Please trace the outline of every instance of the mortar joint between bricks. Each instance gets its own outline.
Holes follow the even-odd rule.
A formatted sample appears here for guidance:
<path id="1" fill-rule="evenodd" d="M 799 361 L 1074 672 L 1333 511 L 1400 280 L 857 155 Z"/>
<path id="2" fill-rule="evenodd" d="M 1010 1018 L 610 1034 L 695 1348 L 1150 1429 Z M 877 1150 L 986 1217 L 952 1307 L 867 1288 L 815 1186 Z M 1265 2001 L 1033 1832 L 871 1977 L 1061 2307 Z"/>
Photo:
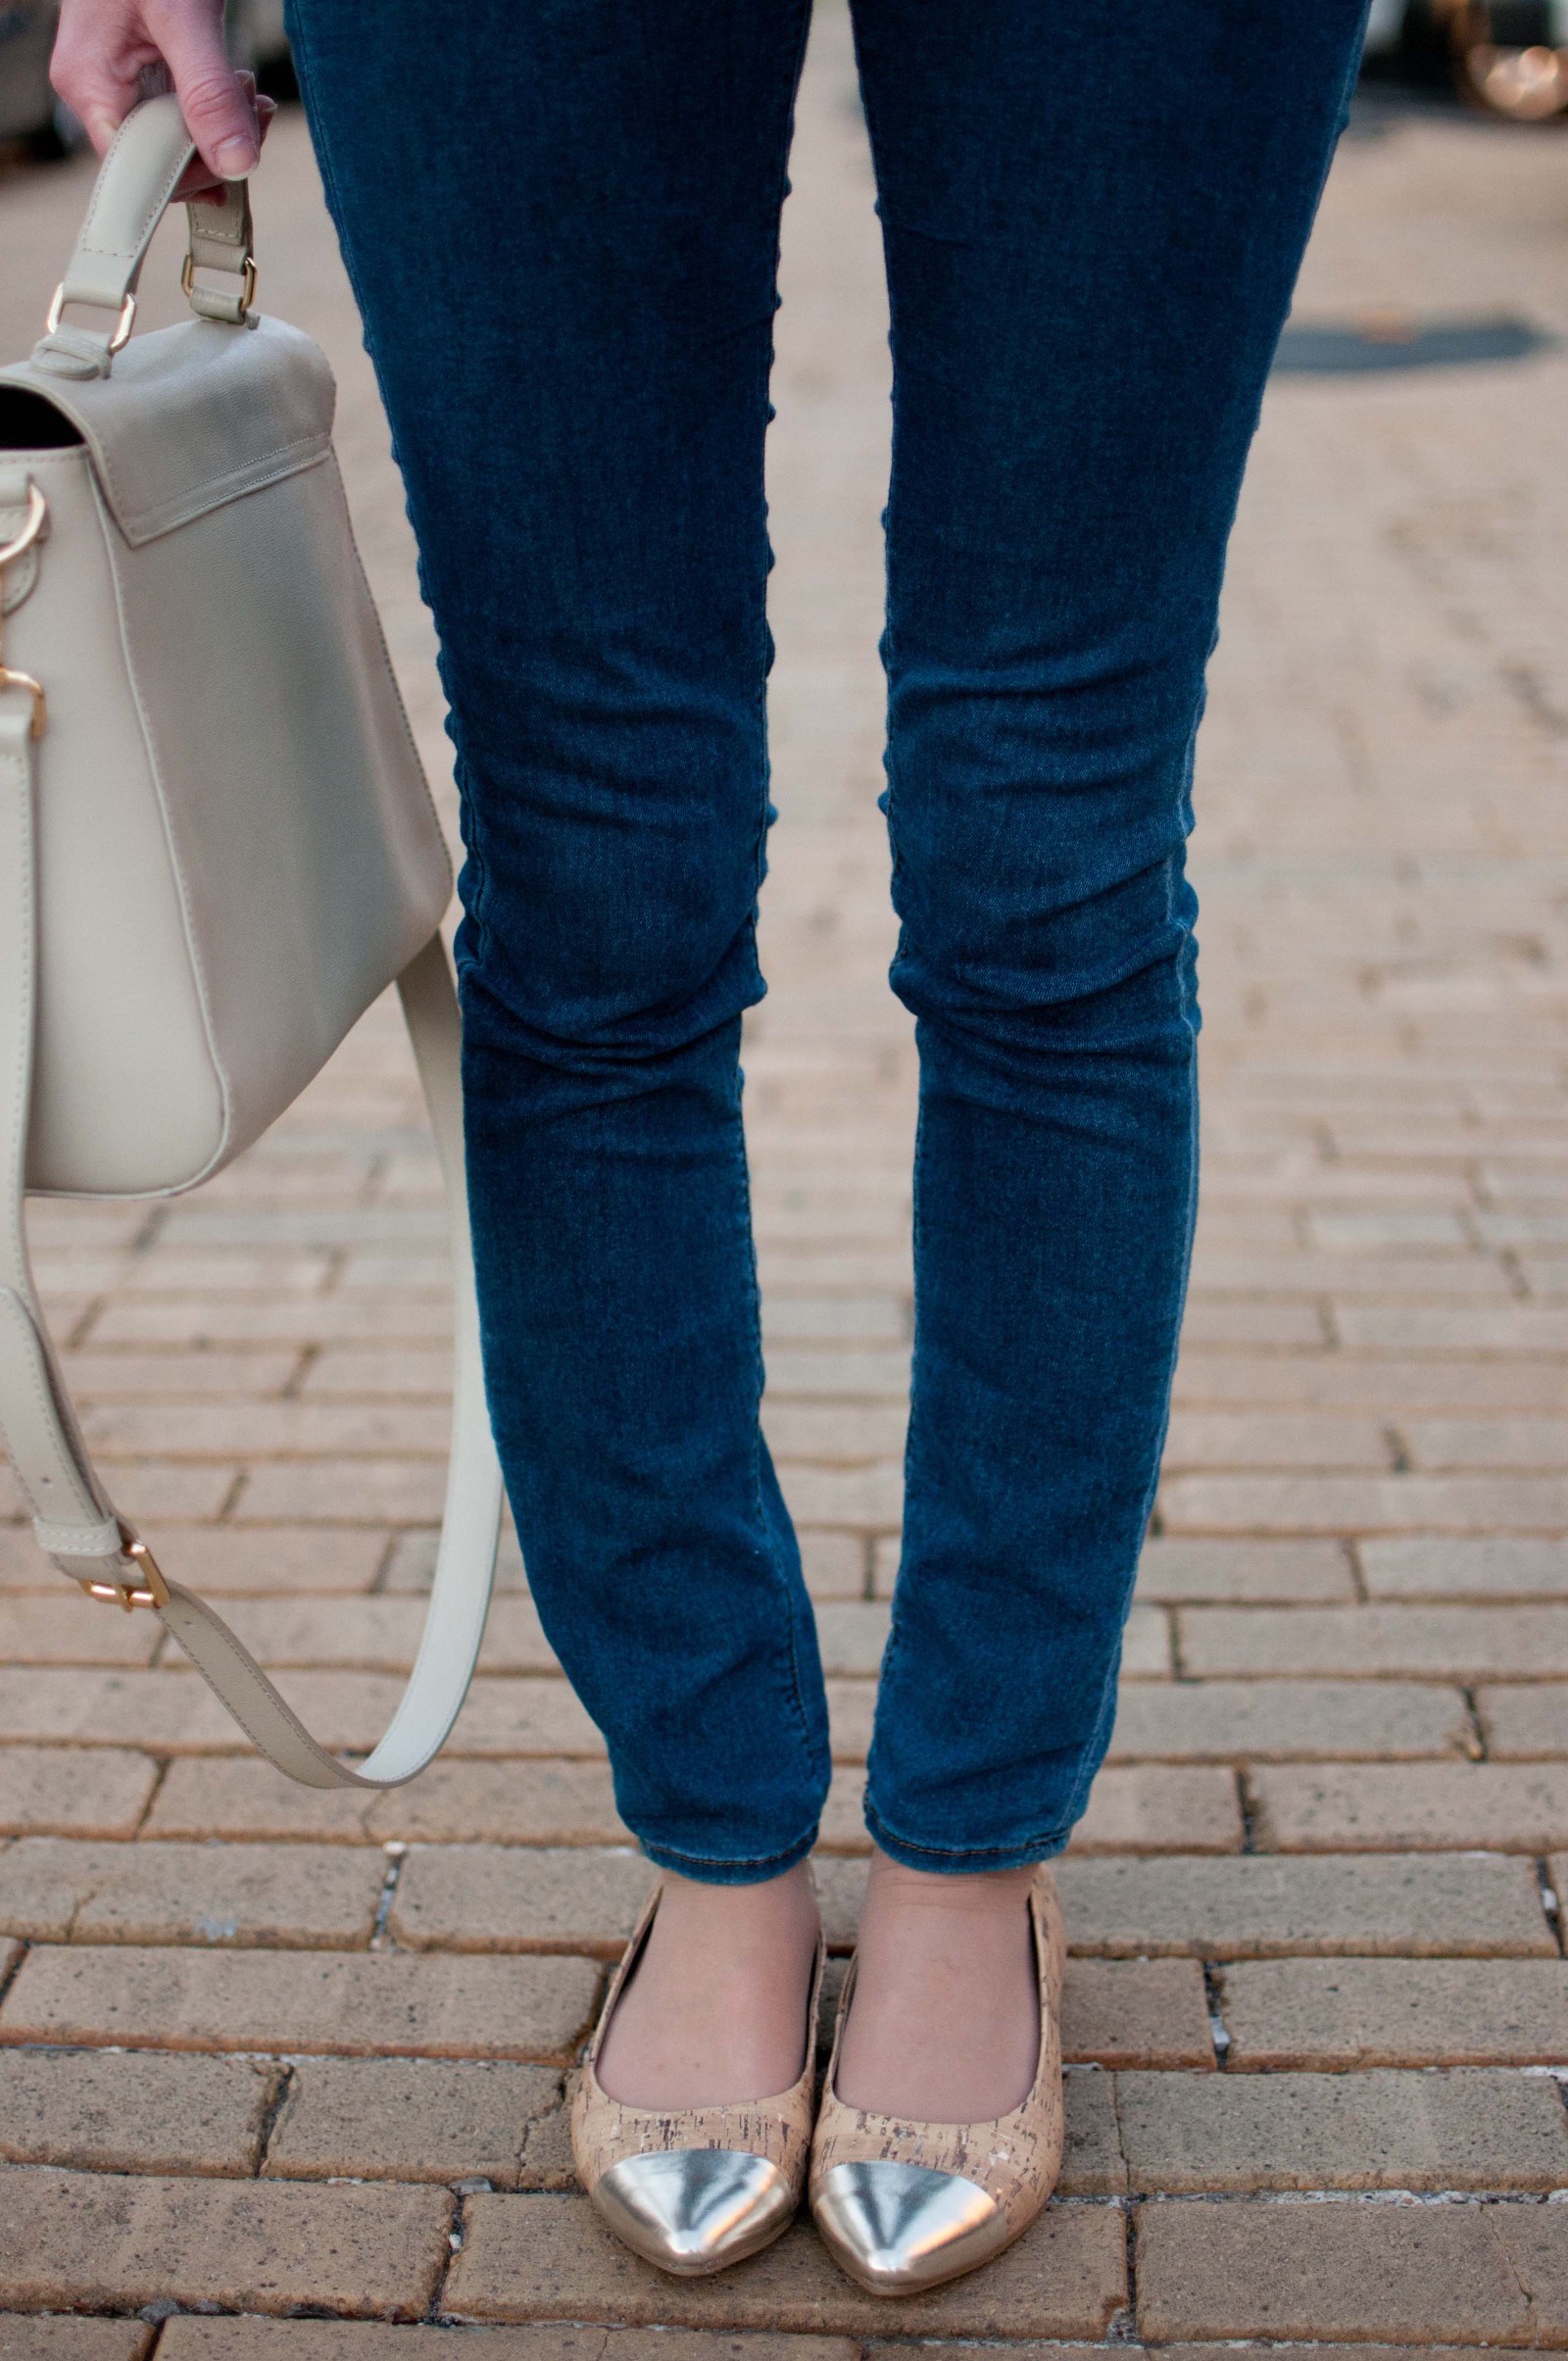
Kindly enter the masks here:
<path id="1" fill-rule="evenodd" d="M 376 1909 L 368 1947 L 371 1950 L 381 1950 L 392 1947 L 392 1940 L 387 1932 L 389 1916 L 410 1847 L 400 1841 L 390 1841 L 383 1845 L 387 1866 L 377 1900 Z"/>
<path id="2" fill-rule="evenodd" d="M 132 1835 L 133 1841 L 141 1836 L 148 1824 L 162 1789 L 168 1778 L 172 1764 L 172 1757 L 166 1755 L 154 1759 L 154 1780 L 140 1818 Z M 155 1665 L 159 1662 L 165 1649 L 173 1644 L 166 1638 L 152 1660 Z M 74 1912 L 72 1934 L 74 1935 Z"/>
<path id="3" fill-rule="evenodd" d="M 1477 1694 L 1474 1686 L 1462 1685 L 1460 1691 L 1468 1722 L 1468 1732 L 1461 1742 L 1462 1749 L 1468 1759 L 1478 1763 L 1487 1761 L 1489 1752 L 1485 1728 L 1480 1715 Z"/>
<path id="4" fill-rule="evenodd" d="M 172 1208 L 167 1203 L 159 1203 L 151 1207 L 130 1242 L 129 1249 L 132 1255 L 139 1256 L 147 1254 L 156 1242 L 169 1220 Z"/>
<path id="5" fill-rule="evenodd" d="M 1353 1596 L 1357 1603 L 1370 1603 L 1370 1596 L 1360 1555 L 1360 1543 L 1357 1539 L 1347 1538 L 1342 1541 L 1340 1546 L 1347 1560 Z"/>
<path id="6" fill-rule="evenodd" d="M 386 1586 L 396 1563 L 400 1547 L 405 1535 L 405 1528 L 398 1528 L 388 1532 L 381 1557 L 369 1587 L 368 1597 L 387 1596 Z"/>
<path id="7" fill-rule="evenodd" d="M 1213 1961 L 1205 1960 L 1201 1963 L 1206 2010 L 1218 2067 L 1223 2070 L 1229 2065 L 1232 2041 L 1223 2014 L 1224 1991 L 1223 1969 Z"/>
<path id="8" fill-rule="evenodd" d="M 1157 1610 L 1164 1615 L 1167 1638 L 1166 1642 L 1172 1680 L 1178 1682 L 1190 1682 L 1194 1678 L 1185 1661 L 1181 1613 L 1174 1604 L 1162 1604 Z"/>
<path id="9" fill-rule="evenodd" d="M 107 1307 L 108 1298 L 102 1294 L 92 1298 L 74 1324 L 65 1333 L 62 1348 L 67 1351 L 77 1351 L 84 1347 L 99 1316 Z"/>
<path id="10" fill-rule="evenodd" d="M 1242 1851 L 1244 1855 L 1256 1854 L 1260 1849 L 1257 1840 L 1258 1804 L 1252 1790 L 1250 1772 L 1245 1767 L 1238 1767 L 1236 1774 L 1238 1804 L 1242 1829 Z"/>
<path id="11" fill-rule="evenodd" d="M 1514 1298 L 1518 1300 L 1529 1300 L 1532 1291 L 1515 1250 L 1503 1249 L 1497 1254 L 1497 1260 Z"/>
<path id="12" fill-rule="evenodd" d="M 446 2257 L 439 2274 L 425 2320 L 432 2325 L 457 2325 L 458 2316 L 446 2312 L 444 2301 L 449 2277 L 466 2241 L 466 2199 L 463 2194 L 452 2192 L 453 2211 L 447 2236 Z"/>
<path id="13" fill-rule="evenodd" d="M 24 1940 L 19 1945 L 16 1955 L 8 1969 L 0 1969 L 0 2001 L 2 2001 L 11 1985 L 19 1974 L 31 1946 Z"/>
<path id="14" fill-rule="evenodd" d="M 271 2141 L 279 2119 L 295 2086 L 295 2066 L 291 2060 L 278 2061 L 277 2075 L 271 2097 L 264 2113 L 259 2132 L 255 2169 L 257 2177 L 265 2176 Z"/>
<path id="15" fill-rule="evenodd" d="M 1392 1471 L 1397 1473 L 1411 1473 L 1413 1465 L 1408 1449 L 1397 1426 L 1391 1423 L 1382 1429 L 1382 1439 L 1389 1453 Z"/>
<path id="16" fill-rule="evenodd" d="M 244 1465 L 237 1472 L 220 1505 L 215 1522 L 221 1524 L 232 1521 L 250 1477 L 250 1468 Z"/>
<path id="17" fill-rule="evenodd" d="M 1136 2206 L 1130 2201 L 1123 2203 L 1127 2297 L 1125 2305 L 1114 2315 L 1107 2328 L 1106 2342 L 1111 2345 L 1132 2346 L 1139 2344 L 1138 2318 L 1139 2305 Z"/>

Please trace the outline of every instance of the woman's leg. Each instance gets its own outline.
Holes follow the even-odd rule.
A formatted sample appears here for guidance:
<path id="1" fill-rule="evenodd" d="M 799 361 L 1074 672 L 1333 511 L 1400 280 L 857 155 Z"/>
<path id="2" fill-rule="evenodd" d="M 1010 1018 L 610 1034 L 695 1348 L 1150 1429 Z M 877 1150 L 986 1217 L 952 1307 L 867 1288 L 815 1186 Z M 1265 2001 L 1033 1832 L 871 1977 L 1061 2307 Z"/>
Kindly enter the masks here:
<path id="1" fill-rule="evenodd" d="M 484 0 L 436 16 L 410 1 L 293 0 L 292 28 L 318 150 L 389 414 L 441 646 L 464 806 L 462 969 L 470 1183 L 492 1413 L 535 1600 L 552 1646 L 609 1742 L 619 1809 L 655 1860 L 692 1880 L 740 1884 L 776 1879 L 809 1849 L 828 1777 L 826 1719 L 812 1622 L 792 1532 L 758 1425 L 760 1362 L 737 1062 L 741 1011 L 761 994 L 752 933 L 766 819 L 763 457 L 780 201 L 808 1 Z"/>
<path id="2" fill-rule="evenodd" d="M 1029 0 L 853 0 L 891 279 L 896 439 L 888 525 L 889 817 L 902 934 L 893 983 L 918 1020 L 922 1105 L 916 1162 L 916 1330 L 904 1552 L 869 1766 L 867 1823 L 899 1876 L 879 1866 L 857 2019 L 878 2055 L 845 2060 L 858 2096 L 916 2110 L 921 2010 L 956 2021 L 935 1969 L 958 1896 L 918 1899 L 932 1877 L 1011 1871 L 1059 1851 L 1082 1811 L 1110 1732 L 1123 1621 L 1155 1482 L 1185 1286 L 1197 1180 L 1194 898 L 1182 872 L 1194 745 L 1230 525 L 1262 389 L 1355 67 L 1362 0 L 1079 1 L 1058 10 Z M 1011 1989 L 1029 2008 L 1023 1912 L 994 1908 Z M 989 1909 L 1005 1886 L 967 1888 Z"/>

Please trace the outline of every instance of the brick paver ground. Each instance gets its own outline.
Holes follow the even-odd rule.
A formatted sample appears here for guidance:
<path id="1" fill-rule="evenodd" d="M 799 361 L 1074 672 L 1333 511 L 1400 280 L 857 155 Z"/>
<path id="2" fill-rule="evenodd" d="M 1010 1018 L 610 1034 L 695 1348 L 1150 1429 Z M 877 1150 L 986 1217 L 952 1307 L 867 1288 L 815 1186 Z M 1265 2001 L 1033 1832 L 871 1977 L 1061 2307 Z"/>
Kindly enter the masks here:
<path id="1" fill-rule="evenodd" d="M 561 2083 L 646 1882 L 615 1814 L 597 1736 L 557 1674 L 509 1553 L 483 1673 L 443 1763 L 411 1791 L 375 1801 L 296 1791 L 257 1764 L 153 1623 L 89 1607 L 50 1576 L 0 1492 L 0 2354 L 27 2361 L 425 2361 L 469 2322 L 483 2361 L 854 2361 L 856 2345 L 907 2336 L 1159 2345 L 1182 2357 L 1245 2342 L 1568 2346 L 1568 1971 L 1559 1937 L 1568 1885 L 1568 357 L 1509 367 L 1275 383 L 1243 510 L 1200 764 L 1207 1101 L 1204 1214 L 1164 1485 L 1140 1582 L 1114 1746 L 1061 1879 L 1074 1954 L 1066 2001 L 1069 2146 L 1059 2200 L 1008 2258 L 927 2301 L 879 2306 L 838 2277 L 807 2228 L 716 2283 L 669 2283 L 612 2245 L 569 2185 Z M 777 828 L 764 925 L 774 994 L 750 1026 L 748 1102 L 769 1349 L 768 1425 L 821 1608 L 839 1768 L 820 1867 L 835 1943 L 851 1941 L 863 1844 L 856 1800 L 895 1558 L 908 1314 L 909 1025 L 891 998 L 876 657 L 887 364 L 874 223 L 842 17 L 826 10 L 808 70 L 789 226 L 774 448 Z M 196 1199 L 162 1207 L 40 1207 L 39 1263 L 92 1441 L 170 1565 L 216 1594 L 334 1745 L 371 1743 L 414 1644 L 441 1487 L 447 1317 L 434 1170 L 393 1012 L 378 1008 L 276 1133 Z M 1341 157 L 1305 275 L 1301 311 L 1523 312 L 1568 332 L 1568 146 L 1440 111 L 1362 119 Z M 431 772 L 446 776 L 438 696 L 385 437 L 297 116 L 282 119 L 259 189 L 266 301 L 322 337 L 343 380 L 339 448 Z M 0 181 L 0 341 L 25 347 L 86 185 L 76 168 Z M 148 316 L 173 316 L 169 252 L 151 269 Z"/>

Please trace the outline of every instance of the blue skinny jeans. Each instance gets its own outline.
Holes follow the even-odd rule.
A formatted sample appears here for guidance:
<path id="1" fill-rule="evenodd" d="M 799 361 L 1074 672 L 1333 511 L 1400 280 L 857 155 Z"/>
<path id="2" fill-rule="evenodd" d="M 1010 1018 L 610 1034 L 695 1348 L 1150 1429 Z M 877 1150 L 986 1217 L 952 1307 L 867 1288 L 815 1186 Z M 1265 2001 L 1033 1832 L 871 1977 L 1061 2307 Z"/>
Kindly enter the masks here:
<path id="1" fill-rule="evenodd" d="M 435 12 L 411 0 L 292 0 L 291 31 L 325 183 L 382 387 L 438 630 L 464 812 L 462 968 L 469 1157 L 490 1403 L 542 1625 L 608 1744 L 620 1812 L 655 1861 L 709 1882 L 760 1881 L 808 1853 L 830 1776 L 823 1679 L 795 1540 L 758 1421 L 762 1373 L 738 1062 L 742 1011 L 762 994 L 753 933 L 767 823 L 764 461 L 781 199 L 810 0 L 475 0 Z M 1124 1620 L 1163 1440 L 1196 1202 L 1195 900 L 1184 875 L 1193 754 L 1230 525 L 1266 374 L 1354 74 L 1364 0 L 852 0 L 891 293 L 895 438 L 887 516 L 887 810 L 901 936 L 891 982 L 916 1019 L 922 1089 L 915 1166 L 916 1324 L 903 1555 L 869 1763 L 866 1822 L 882 1848 L 919 1869 L 958 1872 L 1025 1864 L 1064 1846 L 1109 1739 Z"/>

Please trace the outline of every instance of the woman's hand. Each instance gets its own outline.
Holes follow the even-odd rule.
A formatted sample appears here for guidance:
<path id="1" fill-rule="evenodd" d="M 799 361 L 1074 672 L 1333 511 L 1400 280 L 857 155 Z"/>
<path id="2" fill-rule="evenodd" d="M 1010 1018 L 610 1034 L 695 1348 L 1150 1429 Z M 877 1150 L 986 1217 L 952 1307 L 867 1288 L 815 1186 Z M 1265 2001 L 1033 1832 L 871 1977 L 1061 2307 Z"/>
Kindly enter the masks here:
<path id="1" fill-rule="evenodd" d="M 163 88 L 174 90 L 198 153 L 174 194 L 183 200 L 215 191 L 225 181 L 242 178 L 254 169 L 274 104 L 257 94 L 253 75 L 236 72 L 229 63 L 222 38 L 223 0 L 63 0 L 50 74 L 56 91 L 81 122 L 100 156 L 137 101 Z"/>

